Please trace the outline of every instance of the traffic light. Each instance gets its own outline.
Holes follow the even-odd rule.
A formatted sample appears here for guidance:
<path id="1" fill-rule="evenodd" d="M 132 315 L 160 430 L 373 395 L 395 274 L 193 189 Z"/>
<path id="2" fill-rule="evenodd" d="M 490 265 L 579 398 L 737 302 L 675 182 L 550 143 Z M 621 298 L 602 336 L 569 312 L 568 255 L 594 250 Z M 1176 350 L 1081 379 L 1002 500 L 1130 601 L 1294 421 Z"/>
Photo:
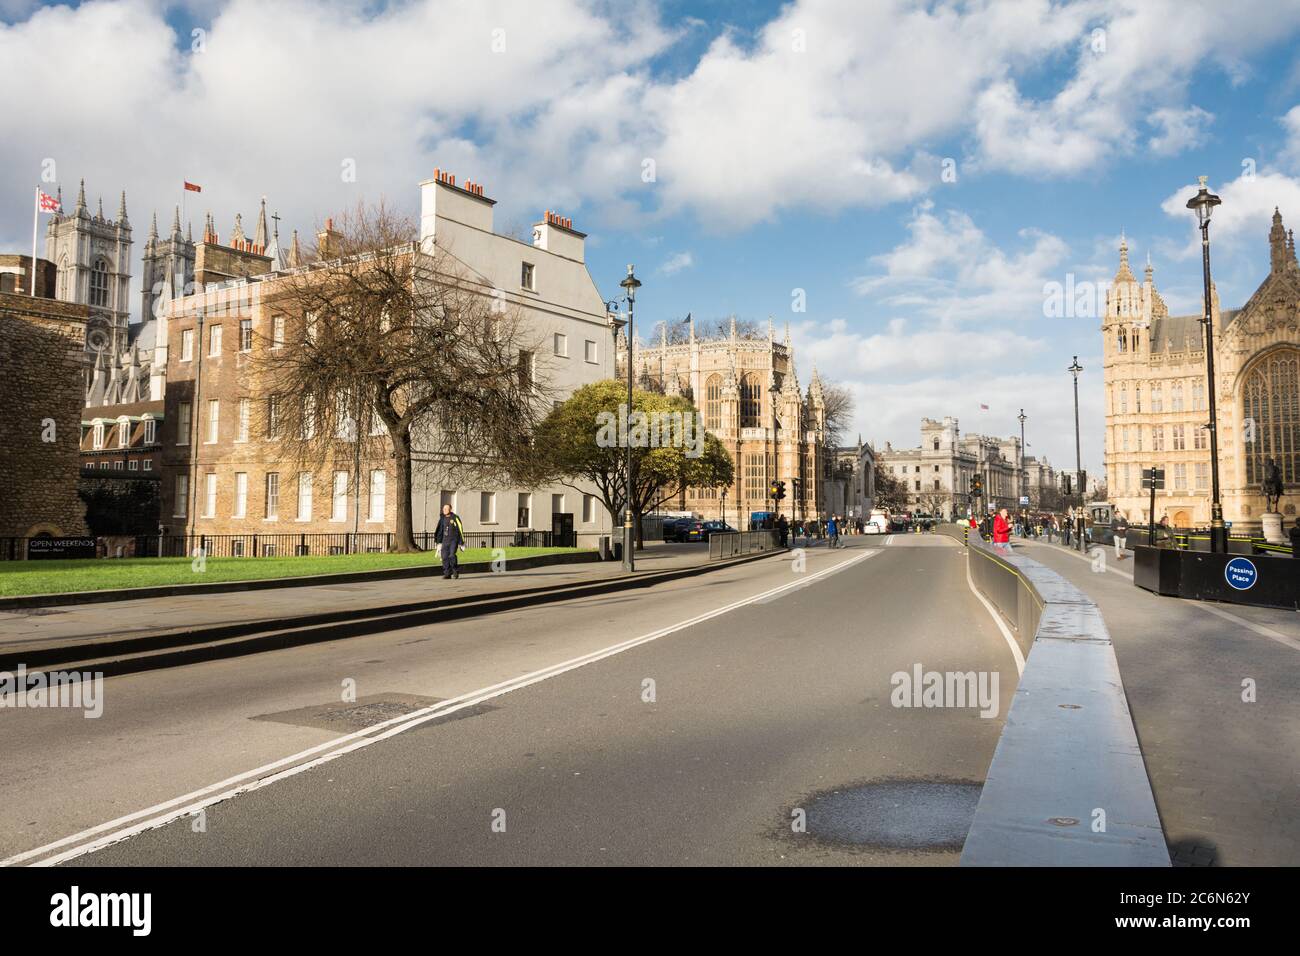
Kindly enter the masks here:
<path id="1" fill-rule="evenodd" d="M 779 501 L 785 498 L 785 481 L 773 481 L 770 486 L 770 497 L 774 500 Z"/>
<path id="2" fill-rule="evenodd" d="M 983 496 L 983 485 L 982 476 L 977 474 L 971 477 L 971 493 L 975 496 Z"/>
<path id="3" fill-rule="evenodd" d="M 1063 492 L 1066 497 L 1070 497 L 1073 494 L 1071 477 L 1068 473 L 1063 476 L 1064 480 L 1064 487 Z"/>

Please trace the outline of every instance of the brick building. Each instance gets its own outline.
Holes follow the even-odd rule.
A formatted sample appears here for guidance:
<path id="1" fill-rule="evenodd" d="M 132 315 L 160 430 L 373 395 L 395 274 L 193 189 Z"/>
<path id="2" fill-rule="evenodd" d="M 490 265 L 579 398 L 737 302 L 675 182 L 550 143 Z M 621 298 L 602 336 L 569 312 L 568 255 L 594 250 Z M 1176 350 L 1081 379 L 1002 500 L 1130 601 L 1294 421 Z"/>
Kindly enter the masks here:
<path id="1" fill-rule="evenodd" d="M 237 227 L 227 246 L 220 244 L 210 223 L 195 251 L 197 292 L 170 301 L 162 310 L 155 362 L 165 369 L 166 389 L 162 432 L 162 522 L 170 534 L 237 535 L 244 553 L 266 553 L 267 543 L 284 555 L 306 546 L 314 553 L 351 546 L 347 534 L 373 535 L 355 542 L 360 548 L 379 547 L 396 525 L 396 475 L 386 431 L 363 409 L 358 426 L 377 440 L 357 443 L 347 429 L 306 461 L 290 452 L 290 443 L 277 429 L 275 404 L 258 383 L 257 349 L 285 347 L 305 334 L 304 316 L 288 314 L 275 303 L 288 271 L 303 274 L 296 236 L 286 257 L 266 247 L 262 222 L 252 241 Z M 548 354 L 530 354 L 529 364 L 558 399 L 582 385 L 610 377 L 609 327 L 605 304 L 585 265 L 584 235 L 553 215 L 535 225 L 532 245 L 492 232 L 492 201 L 478 187 L 458 186 L 446 175 L 421 183 L 420 256 L 436 247 L 451 251 L 482 286 L 482 294 L 507 303 Z M 469 532 L 551 531 L 553 513 L 571 513 L 580 544 L 593 545 L 596 534 L 609 534 L 610 520 L 594 495 L 561 486 L 530 489 L 503 487 L 446 488 L 435 477 L 445 452 L 431 435 L 417 434 L 413 442 L 412 513 L 415 535 L 434 531 L 442 503 L 452 504 Z M 316 246 L 327 253 L 338 236 L 329 221 Z M 334 535 L 326 540 L 292 537 Z"/>
<path id="2" fill-rule="evenodd" d="M 86 307 L 43 297 L 0 292 L 0 409 L 0 449 L 0 536 L 75 535 L 86 534 L 85 509 L 77 494 L 78 462 L 83 389 L 84 342 L 89 314 Z"/>

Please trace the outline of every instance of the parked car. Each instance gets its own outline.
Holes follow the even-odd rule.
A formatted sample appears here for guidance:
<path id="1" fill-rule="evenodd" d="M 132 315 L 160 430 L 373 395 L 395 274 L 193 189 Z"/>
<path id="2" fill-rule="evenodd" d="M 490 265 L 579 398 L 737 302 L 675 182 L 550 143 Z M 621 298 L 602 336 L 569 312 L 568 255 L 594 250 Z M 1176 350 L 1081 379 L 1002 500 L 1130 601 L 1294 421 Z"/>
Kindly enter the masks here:
<path id="1" fill-rule="evenodd" d="M 708 539 L 712 533 L 730 533 L 739 530 L 721 521 L 707 521 L 703 523 L 702 533 L 704 541 Z"/>
<path id="2" fill-rule="evenodd" d="M 663 521 L 663 540 L 666 542 L 677 542 L 683 540 L 681 536 L 683 529 L 686 524 L 694 521 L 694 519 L 688 518 L 672 518 Z"/>

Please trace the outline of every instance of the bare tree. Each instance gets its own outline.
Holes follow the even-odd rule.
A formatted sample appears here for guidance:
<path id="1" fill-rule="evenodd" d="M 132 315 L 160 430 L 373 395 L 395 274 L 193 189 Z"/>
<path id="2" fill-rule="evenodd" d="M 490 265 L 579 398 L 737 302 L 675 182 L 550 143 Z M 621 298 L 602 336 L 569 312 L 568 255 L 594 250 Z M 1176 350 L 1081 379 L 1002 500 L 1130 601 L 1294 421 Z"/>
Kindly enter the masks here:
<path id="1" fill-rule="evenodd" d="M 508 305 L 503 294 L 443 250 L 420 247 L 414 222 L 381 203 L 360 205 L 338 219 L 327 248 L 317 248 L 311 264 L 265 283 L 264 310 L 278 318 L 270 328 L 282 328 L 285 342 L 268 341 L 255 351 L 265 433 L 279 439 L 283 453 L 305 462 L 336 461 L 342 457 L 392 458 L 395 474 L 395 550 L 415 551 L 411 498 L 414 442 L 428 442 L 448 472 L 467 477 L 489 473 L 498 481 L 513 474 L 530 454 L 529 436 L 545 399 L 536 377 L 537 346 L 523 334 L 517 310 Z"/>
<path id="2" fill-rule="evenodd" d="M 828 447 L 835 448 L 840 446 L 848 429 L 852 424 L 855 413 L 855 405 L 852 390 L 842 383 L 824 382 L 822 391 Z"/>

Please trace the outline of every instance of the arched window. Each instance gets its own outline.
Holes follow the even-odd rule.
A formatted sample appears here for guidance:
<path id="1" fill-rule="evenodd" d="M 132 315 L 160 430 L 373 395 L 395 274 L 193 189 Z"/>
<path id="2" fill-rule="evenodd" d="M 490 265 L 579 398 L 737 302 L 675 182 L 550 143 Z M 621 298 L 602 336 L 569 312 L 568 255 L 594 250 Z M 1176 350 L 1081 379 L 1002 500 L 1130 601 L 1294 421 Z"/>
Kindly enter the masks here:
<path id="1" fill-rule="evenodd" d="M 1264 469 L 1268 457 L 1276 460 L 1286 485 L 1300 483 L 1300 350 L 1282 349 L 1271 353 L 1257 361 L 1246 374 L 1243 386 L 1243 416 L 1255 423 L 1255 441 L 1243 443 L 1246 460 L 1246 479 L 1248 487 L 1257 488 L 1264 477 Z"/>
<path id="2" fill-rule="evenodd" d="M 90 289 L 89 302 L 90 306 L 106 307 L 108 303 L 108 292 L 109 288 L 108 277 L 108 264 L 106 259 L 100 257 L 95 263 L 90 275 Z"/>
<path id="3" fill-rule="evenodd" d="M 716 431 L 721 428 L 721 377 L 715 373 L 707 379 L 705 386 L 705 429 Z"/>
<path id="4" fill-rule="evenodd" d="M 761 427 L 761 385 L 750 375 L 745 375 L 742 379 L 740 388 L 741 410 L 741 428 Z"/>
<path id="5" fill-rule="evenodd" d="M 1124 354 L 1127 350 L 1127 333 L 1122 327 L 1118 332 L 1117 347 L 1119 352 Z"/>
<path id="6" fill-rule="evenodd" d="M 61 300 L 68 300 L 71 298 L 70 291 L 71 280 L 68 268 L 68 263 L 67 256 L 65 255 L 60 258 L 57 269 L 56 280 L 56 297 Z"/>

